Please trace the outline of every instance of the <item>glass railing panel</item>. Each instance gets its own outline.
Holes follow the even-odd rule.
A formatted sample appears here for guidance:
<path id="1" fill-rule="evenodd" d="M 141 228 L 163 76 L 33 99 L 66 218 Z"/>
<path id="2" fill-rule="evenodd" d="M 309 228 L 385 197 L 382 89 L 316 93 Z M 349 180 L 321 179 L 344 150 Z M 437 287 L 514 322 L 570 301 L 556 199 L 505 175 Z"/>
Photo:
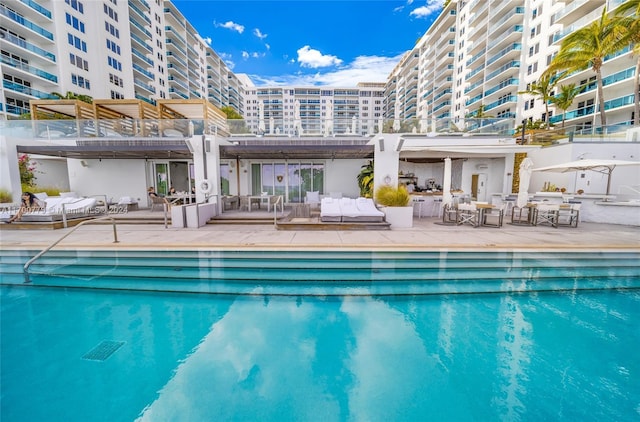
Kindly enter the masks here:
<path id="1" fill-rule="evenodd" d="M 146 21 L 148 25 L 151 25 L 151 20 L 147 17 L 145 13 L 138 8 L 133 2 L 129 1 L 128 4 L 130 9 L 134 10 L 136 13 L 137 14 Z"/>
<path id="2" fill-rule="evenodd" d="M 19 0 L 23 3 L 27 5 L 36 11 L 40 13 L 46 17 L 50 19 L 52 18 L 52 15 L 50 11 L 32 0 Z"/>
<path id="3" fill-rule="evenodd" d="M 145 69 L 144 69 L 140 66 L 134 63 L 132 65 L 133 69 L 134 69 L 141 73 L 145 76 L 152 80 L 154 80 L 154 74 Z"/>
<path id="4" fill-rule="evenodd" d="M 134 48 L 132 48 L 132 54 L 137 57 L 139 58 L 151 66 L 154 66 L 154 64 L 153 60 L 150 59 L 144 54 Z"/>
<path id="5" fill-rule="evenodd" d="M 4 31 L 0 31 L 0 39 L 11 43 L 31 52 L 51 61 L 53 62 L 57 61 L 55 55 L 33 44 L 19 38 L 15 36 Z"/>
<path id="6" fill-rule="evenodd" d="M 15 68 L 20 69 L 31 74 L 50 81 L 56 83 L 58 80 L 57 76 L 35 67 L 17 60 L 2 55 L 0 59 L 2 63 L 6 64 Z"/>
<path id="7" fill-rule="evenodd" d="M 137 28 L 146 35 L 150 38 L 152 37 L 151 33 L 143 26 L 132 17 L 130 15 L 129 21 L 131 24 Z"/>
<path id="8" fill-rule="evenodd" d="M 27 95 L 39 98 L 40 99 L 53 99 L 58 98 L 49 93 L 43 92 L 14 82 L 3 80 L 3 87 L 6 89 L 21 93 Z"/>
<path id="9" fill-rule="evenodd" d="M 5 16 L 17 23 L 31 30 L 52 41 L 54 38 L 52 33 L 39 26 L 27 19 L 21 16 L 9 9 L 4 5 L 0 4 L 0 14 Z"/>

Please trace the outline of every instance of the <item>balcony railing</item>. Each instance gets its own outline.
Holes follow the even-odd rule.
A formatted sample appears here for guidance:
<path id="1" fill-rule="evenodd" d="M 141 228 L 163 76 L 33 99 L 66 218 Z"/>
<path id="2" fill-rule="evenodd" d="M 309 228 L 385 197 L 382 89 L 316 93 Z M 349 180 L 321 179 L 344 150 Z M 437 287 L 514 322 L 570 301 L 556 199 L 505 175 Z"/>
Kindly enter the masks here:
<path id="1" fill-rule="evenodd" d="M 0 4 L 0 14 L 5 16 L 17 23 L 34 32 L 52 41 L 53 41 L 54 37 L 52 33 L 37 25 L 29 20 L 9 9 L 4 5 Z"/>
<path id="2" fill-rule="evenodd" d="M 54 54 L 47 51 L 33 44 L 28 42 L 5 31 L 0 31 L 0 39 L 4 40 L 20 47 L 24 49 L 40 56 L 53 62 L 57 61 L 56 60 L 56 56 Z"/>
<path id="3" fill-rule="evenodd" d="M 58 77 L 45 71 L 30 65 L 6 56 L 2 55 L 0 60 L 5 64 L 24 71 L 31 74 L 50 81 L 57 84 Z"/>
<path id="4" fill-rule="evenodd" d="M 34 89 L 30 87 L 6 80 L 3 80 L 3 88 L 20 93 L 26 95 L 34 97 L 41 99 L 53 99 L 58 98 L 49 93 L 48 93 Z"/>
<path id="5" fill-rule="evenodd" d="M 44 16 L 50 19 L 52 18 L 52 15 L 50 11 L 32 0 L 19 0 L 23 3 L 40 13 Z"/>

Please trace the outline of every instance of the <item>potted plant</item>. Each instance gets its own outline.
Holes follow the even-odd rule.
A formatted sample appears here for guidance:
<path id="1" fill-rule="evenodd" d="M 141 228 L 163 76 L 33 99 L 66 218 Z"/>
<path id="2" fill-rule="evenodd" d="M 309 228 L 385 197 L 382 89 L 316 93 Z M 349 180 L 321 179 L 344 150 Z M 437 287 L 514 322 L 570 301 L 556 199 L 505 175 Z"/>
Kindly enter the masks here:
<path id="1" fill-rule="evenodd" d="M 385 214 L 386 221 L 391 224 L 391 228 L 411 228 L 413 221 L 413 206 L 410 205 L 411 198 L 406 188 L 402 185 L 395 187 L 388 185 L 384 185 L 377 189 L 375 193 L 375 199 L 378 205 L 383 206 L 382 210 Z"/>

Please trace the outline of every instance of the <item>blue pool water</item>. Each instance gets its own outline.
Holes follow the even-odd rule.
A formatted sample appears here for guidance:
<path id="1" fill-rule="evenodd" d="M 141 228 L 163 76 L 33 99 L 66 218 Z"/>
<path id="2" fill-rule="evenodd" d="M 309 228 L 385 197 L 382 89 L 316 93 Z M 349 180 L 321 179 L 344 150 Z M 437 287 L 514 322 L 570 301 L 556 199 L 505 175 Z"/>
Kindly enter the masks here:
<path id="1" fill-rule="evenodd" d="M 4 278 L 0 287 L 1 421 L 200 421 L 223 420 L 299 421 L 534 420 L 628 421 L 640 419 L 640 327 L 640 295 L 637 266 L 622 265 L 620 273 L 610 265 L 605 275 L 594 276 L 592 269 L 572 277 L 560 291 L 517 289 L 528 280 L 508 277 L 514 266 L 504 271 L 502 292 L 457 294 L 453 285 L 448 293 L 431 291 L 417 295 L 395 287 L 394 294 L 364 295 L 367 286 L 359 285 L 354 294 L 331 295 L 334 282 L 308 295 L 258 294 L 252 281 L 250 294 L 202 294 L 156 291 L 112 290 L 78 287 L 80 277 L 40 277 L 25 285 Z M 547 265 L 565 272 L 569 261 L 547 259 Z M 71 287 L 48 287 L 65 279 Z M 158 262 L 146 260 L 148 266 L 156 269 Z M 117 346 L 100 350 L 104 344 Z M 582 282 L 590 287 L 580 290 Z"/>

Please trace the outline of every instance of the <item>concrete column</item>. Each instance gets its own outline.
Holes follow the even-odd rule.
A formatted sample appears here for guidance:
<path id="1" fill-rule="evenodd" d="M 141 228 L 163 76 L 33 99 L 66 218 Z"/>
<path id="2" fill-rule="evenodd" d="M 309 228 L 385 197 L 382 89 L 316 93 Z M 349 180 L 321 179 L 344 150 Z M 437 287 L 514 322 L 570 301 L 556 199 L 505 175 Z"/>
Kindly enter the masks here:
<path id="1" fill-rule="evenodd" d="M 373 137 L 375 147 L 374 154 L 374 195 L 377 188 L 384 185 L 398 186 L 399 159 L 400 152 L 397 148 L 401 138 L 398 134 L 380 134 Z"/>

